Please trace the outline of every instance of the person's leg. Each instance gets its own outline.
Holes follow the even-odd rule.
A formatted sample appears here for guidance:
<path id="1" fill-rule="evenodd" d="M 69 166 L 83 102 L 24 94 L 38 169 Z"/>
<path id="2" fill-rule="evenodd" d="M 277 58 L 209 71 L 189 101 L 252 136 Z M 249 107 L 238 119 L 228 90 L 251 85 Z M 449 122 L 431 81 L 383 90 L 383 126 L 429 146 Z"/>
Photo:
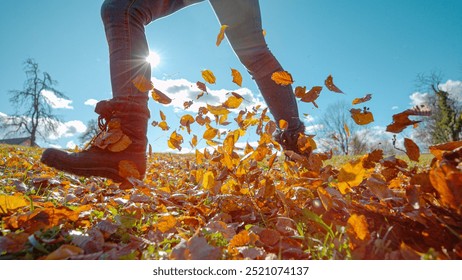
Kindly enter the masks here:
<path id="1" fill-rule="evenodd" d="M 142 77 L 147 81 L 151 80 L 150 66 L 146 60 L 149 50 L 143 27 L 155 19 L 168 15 L 185 6 L 200 1 L 196 0 L 107 0 L 102 4 L 101 13 L 109 46 L 110 60 L 110 70 L 113 95 L 113 99 L 100 101 L 94 111 L 99 114 L 101 132 L 92 142 L 90 148 L 78 153 L 69 153 L 55 149 L 46 149 L 42 155 L 41 161 L 49 166 L 81 176 L 98 176 L 110 178 L 116 181 L 122 181 L 129 177 L 143 178 L 146 170 L 147 125 L 149 117 L 148 100 L 148 91 L 138 89 L 133 83 L 135 78 Z"/>
<path id="2" fill-rule="evenodd" d="M 229 25 L 225 33 L 233 49 L 240 60 L 247 69 L 254 79 L 260 90 L 262 95 L 277 123 L 282 119 L 289 123 L 288 131 L 303 131 L 302 124 L 299 118 L 298 106 L 291 86 L 281 86 L 276 84 L 270 77 L 274 72 L 283 70 L 281 65 L 268 48 L 263 34 L 260 8 L 258 0 L 209 0 L 219 20 L 222 25 Z"/>

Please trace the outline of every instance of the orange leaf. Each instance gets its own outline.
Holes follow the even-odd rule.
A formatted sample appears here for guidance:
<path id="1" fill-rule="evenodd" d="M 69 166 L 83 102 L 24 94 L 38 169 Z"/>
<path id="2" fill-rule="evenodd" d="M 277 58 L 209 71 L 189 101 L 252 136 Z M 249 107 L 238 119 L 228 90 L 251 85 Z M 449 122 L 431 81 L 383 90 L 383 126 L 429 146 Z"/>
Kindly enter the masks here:
<path id="1" fill-rule="evenodd" d="M 166 95 L 160 91 L 154 88 L 151 93 L 153 99 L 158 102 L 162 104 L 170 104 L 172 101 L 173 100 Z"/>
<path id="2" fill-rule="evenodd" d="M 139 179 L 141 178 L 141 176 L 137 168 L 137 166 L 133 161 L 127 160 L 121 160 L 118 165 L 118 173 L 120 177 L 124 178 L 133 177 Z"/>
<path id="3" fill-rule="evenodd" d="M 250 237 L 249 232 L 246 230 L 242 230 L 230 240 L 229 245 L 229 247 L 233 248 L 238 247 L 244 246 L 249 244 L 251 240 Z"/>
<path id="4" fill-rule="evenodd" d="M 170 128 L 167 123 L 166 121 L 161 121 L 159 124 L 158 122 L 158 126 L 164 131 L 168 131 Z"/>
<path id="5" fill-rule="evenodd" d="M 163 112 L 163 111 L 160 110 L 159 112 L 160 114 L 161 120 L 164 121 L 166 120 L 166 116 Z"/>
<path id="6" fill-rule="evenodd" d="M 312 102 L 315 107 L 318 107 L 316 103 L 315 102 L 318 97 L 319 97 L 322 90 L 322 87 L 320 86 L 314 86 L 309 91 L 305 93 L 300 97 L 302 102 Z"/>
<path id="7" fill-rule="evenodd" d="M 349 128 L 345 122 L 344 125 L 344 130 L 346 134 L 347 138 L 351 137 L 350 136 L 350 132 Z"/>
<path id="8" fill-rule="evenodd" d="M 418 162 L 419 160 L 420 154 L 420 150 L 418 146 L 412 140 L 408 138 L 405 138 L 404 140 L 404 144 L 406 151 L 406 153 L 411 160 Z"/>
<path id="9" fill-rule="evenodd" d="M 359 104 L 371 100 L 372 96 L 371 94 L 367 94 L 365 97 L 359 98 L 355 98 L 352 102 L 353 105 Z"/>
<path id="10" fill-rule="evenodd" d="M 163 233 L 164 233 L 175 227 L 177 223 L 177 221 L 175 217 L 171 215 L 166 215 L 168 216 L 163 216 L 157 221 L 156 228 L 162 232 Z"/>
<path id="11" fill-rule="evenodd" d="M 326 87 L 331 91 L 338 93 L 343 93 L 333 82 L 333 77 L 330 75 L 326 78 L 325 83 Z"/>
<path id="12" fill-rule="evenodd" d="M 288 128 L 288 122 L 286 120 L 282 119 L 280 119 L 279 122 L 279 127 L 282 131 L 283 130 Z"/>
<path id="13" fill-rule="evenodd" d="M 233 78 L 232 82 L 236 84 L 241 87 L 242 85 L 242 81 L 243 79 L 241 74 L 238 70 L 231 68 L 231 73 Z"/>
<path id="14" fill-rule="evenodd" d="M 208 124 L 206 124 L 207 129 L 206 130 L 203 135 L 203 138 L 207 140 L 211 140 L 215 137 L 216 137 L 218 133 L 218 129 L 214 128 Z"/>
<path id="15" fill-rule="evenodd" d="M 184 109 L 187 109 L 192 106 L 193 102 L 192 100 L 188 101 L 183 103 Z"/>
<path id="16" fill-rule="evenodd" d="M 284 86 L 289 85 L 293 83 L 293 81 L 292 77 L 290 73 L 286 71 L 277 71 L 279 72 L 274 72 L 271 77 L 272 80 L 276 83 Z"/>
<path id="17" fill-rule="evenodd" d="M 194 117 L 188 114 L 181 117 L 180 122 L 181 125 L 187 127 L 188 135 L 190 132 L 190 125 L 195 122 Z"/>
<path id="18" fill-rule="evenodd" d="M 228 25 L 222 25 L 220 29 L 220 31 L 218 35 L 217 36 L 216 42 L 216 46 L 219 46 L 224 38 L 225 32 L 226 28 L 228 28 Z"/>
<path id="19" fill-rule="evenodd" d="M 208 70 L 203 70 L 202 72 L 201 70 L 202 76 L 206 82 L 211 83 L 209 84 L 214 84 L 216 81 L 216 79 L 212 71 Z"/>
<path id="20" fill-rule="evenodd" d="M 365 216 L 363 215 L 352 214 L 348 220 L 347 223 L 350 230 L 349 232 L 353 234 L 353 237 L 363 241 L 365 240 L 369 240 L 370 238 L 370 233 L 368 228 L 368 224 Z"/>
<path id="21" fill-rule="evenodd" d="M 365 110 L 356 109 L 354 108 L 350 110 L 350 111 L 352 119 L 354 120 L 356 124 L 361 125 L 365 125 L 370 123 L 374 121 L 374 118 L 372 113 L 364 109 Z"/>
<path id="22" fill-rule="evenodd" d="M 459 148 L 462 147 L 462 139 L 461 141 L 457 141 L 451 142 L 446 143 L 432 146 L 429 147 L 430 152 L 434 155 L 437 160 L 441 160 L 443 159 L 443 155 L 447 152 L 449 152 Z"/>
<path id="23" fill-rule="evenodd" d="M 132 82 L 135 87 L 141 92 L 147 92 L 152 89 L 153 89 L 153 85 L 152 82 L 143 76 L 141 75 L 139 75 L 135 77 Z"/>
<path id="24" fill-rule="evenodd" d="M 205 83 L 199 81 L 197 82 L 196 83 L 197 87 L 203 92 L 201 93 L 203 96 L 204 92 L 208 92 L 207 91 Z M 200 98 L 199 96 L 197 99 Z"/>

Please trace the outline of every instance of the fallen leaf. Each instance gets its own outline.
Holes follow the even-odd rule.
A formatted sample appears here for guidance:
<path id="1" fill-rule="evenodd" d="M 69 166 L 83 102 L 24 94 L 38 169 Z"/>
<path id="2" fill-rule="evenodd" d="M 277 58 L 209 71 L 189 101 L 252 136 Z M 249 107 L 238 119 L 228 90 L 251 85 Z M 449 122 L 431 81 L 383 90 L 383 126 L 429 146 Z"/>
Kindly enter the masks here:
<path id="1" fill-rule="evenodd" d="M 164 233 L 172 229 L 176 226 L 177 222 L 177 220 L 174 216 L 170 215 L 166 215 L 168 216 L 163 216 L 159 218 L 159 219 L 155 225 L 157 229 Z"/>
<path id="2" fill-rule="evenodd" d="M 137 168 L 137 166 L 133 161 L 127 160 L 121 160 L 118 165 L 118 173 L 120 177 L 125 178 L 133 177 L 140 180 L 141 176 Z"/>
<path id="3" fill-rule="evenodd" d="M 18 195 L 0 195 L 0 214 L 6 214 L 11 212 L 19 208 L 21 208 L 30 205 L 30 202 L 22 195 L 16 194 Z"/>
<path id="4" fill-rule="evenodd" d="M 370 234 L 366 217 L 363 215 L 352 214 L 348 220 L 347 222 L 348 226 L 349 232 L 353 237 L 357 238 L 362 241 L 369 240 L 370 238 Z"/>

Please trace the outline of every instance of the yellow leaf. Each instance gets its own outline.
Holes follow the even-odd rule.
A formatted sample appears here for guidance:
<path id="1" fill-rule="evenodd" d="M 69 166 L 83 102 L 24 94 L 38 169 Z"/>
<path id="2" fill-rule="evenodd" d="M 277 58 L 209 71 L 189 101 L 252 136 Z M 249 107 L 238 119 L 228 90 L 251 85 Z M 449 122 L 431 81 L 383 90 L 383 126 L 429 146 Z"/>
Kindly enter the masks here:
<path id="1" fill-rule="evenodd" d="M 360 240 L 366 240 L 370 239 L 370 233 L 368 229 L 368 224 L 365 216 L 363 215 L 352 214 L 348 220 L 347 223 L 350 231 L 349 231 L 352 235 Z"/>
<path id="2" fill-rule="evenodd" d="M 226 108 L 235 109 L 239 107 L 243 101 L 243 98 L 241 97 L 237 97 L 233 95 L 232 94 L 223 104 L 223 106 Z"/>
<path id="3" fill-rule="evenodd" d="M 29 205 L 29 202 L 21 195 L 0 195 L 0 214 L 5 214 L 16 209 Z"/>
<path id="4" fill-rule="evenodd" d="M 209 190 L 213 188 L 215 184 L 215 180 L 214 173 L 211 171 L 206 171 L 203 176 L 202 185 L 204 189 Z"/>
<path id="5" fill-rule="evenodd" d="M 156 228 L 163 233 L 164 233 L 175 227 L 177 223 L 177 221 L 175 217 L 171 215 L 167 215 L 169 216 L 164 216 L 159 219 L 156 225 Z"/>
<path id="6" fill-rule="evenodd" d="M 180 152 L 182 148 L 181 145 L 183 143 L 183 139 L 182 135 L 179 134 L 175 131 L 173 131 L 169 138 L 168 143 L 169 148 L 174 149 L 178 149 Z"/>
<path id="7" fill-rule="evenodd" d="M 234 82 L 236 84 L 241 87 L 242 85 L 242 77 L 241 73 L 237 70 L 232 68 L 231 69 L 232 74 L 231 72 L 233 78 L 232 82 Z"/>
<path id="8" fill-rule="evenodd" d="M 139 75 L 135 77 L 132 82 L 135 87 L 141 92 L 147 92 L 152 89 L 153 89 L 153 85 L 152 82 L 143 76 L 141 75 Z"/>
<path id="9" fill-rule="evenodd" d="M 228 27 L 228 25 L 222 25 L 220 29 L 220 31 L 218 35 L 217 36 L 216 42 L 216 46 L 219 46 L 224 38 L 225 32 L 225 31 Z"/>
<path id="10" fill-rule="evenodd" d="M 184 115 L 180 120 L 180 124 L 183 126 L 187 127 L 188 135 L 190 132 L 190 125 L 195 122 L 194 117 L 188 114 L 186 115 Z"/>
<path id="11" fill-rule="evenodd" d="M 109 145 L 107 149 L 112 152 L 119 152 L 123 151 L 129 147 L 132 142 L 130 138 L 127 135 L 123 134 L 122 138 L 117 142 Z"/>
<path id="12" fill-rule="evenodd" d="M 218 133 L 218 129 L 214 128 L 208 124 L 206 124 L 207 129 L 206 130 L 203 135 L 203 138 L 207 140 L 211 140 L 215 137 L 216 137 Z"/>
<path id="13" fill-rule="evenodd" d="M 266 30 L 264 28 L 262 31 L 263 36 L 266 36 Z"/>
<path id="14" fill-rule="evenodd" d="M 204 154 L 203 154 L 198 150 L 196 149 L 195 153 L 196 157 L 196 160 L 197 164 L 202 164 L 205 158 Z"/>
<path id="15" fill-rule="evenodd" d="M 166 119 L 166 117 L 164 113 L 162 113 L 164 112 L 160 110 L 160 116 L 162 121 L 165 121 Z"/>
<path id="16" fill-rule="evenodd" d="M 190 143 L 192 148 L 196 147 L 197 145 L 197 140 L 198 142 L 197 137 L 197 135 L 193 135 L 193 137 Z"/>
<path id="17" fill-rule="evenodd" d="M 216 79 L 212 71 L 208 70 L 203 70 L 202 72 L 201 70 L 202 76 L 206 82 L 211 83 L 209 84 L 214 84 L 216 81 Z"/>
<path id="18" fill-rule="evenodd" d="M 271 79 L 278 84 L 284 86 L 289 85 L 293 83 L 293 80 L 291 74 L 286 71 L 277 71 L 272 74 Z"/>
<path id="19" fill-rule="evenodd" d="M 364 168 L 360 159 L 352 161 L 342 166 L 338 175 L 338 186 L 341 193 L 343 194 L 347 193 L 348 189 L 360 185 L 364 178 L 366 174 L 366 170 Z"/>
<path id="20" fill-rule="evenodd" d="M 221 105 L 217 106 L 215 106 L 207 104 L 207 107 L 208 111 L 214 115 L 227 115 L 230 111 L 228 109 Z"/>
<path id="21" fill-rule="evenodd" d="M 151 93 L 153 99 L 158 102 L 162 104 L 170 104 L 172 101 L 173 100 L 166 95 L 160 91 L 154 88 Z"/>
<path id="22" fill-rule="evenodd" d="M 170 129 L 170 128 L 167 123 L 166 121 L 163 121 L 159 123 L 158 126 L 164 131 L 166 131 Z"/>
<path id="23" fill-rule="evenodd" d="M 133 161 L 127 160 L 121 160 L 118 165 L 118 170 L 119 176 L 123 178 L 133 177 L 139 179 L 141 178 L 141 176 L 138 170 L 136 165 Z"/>

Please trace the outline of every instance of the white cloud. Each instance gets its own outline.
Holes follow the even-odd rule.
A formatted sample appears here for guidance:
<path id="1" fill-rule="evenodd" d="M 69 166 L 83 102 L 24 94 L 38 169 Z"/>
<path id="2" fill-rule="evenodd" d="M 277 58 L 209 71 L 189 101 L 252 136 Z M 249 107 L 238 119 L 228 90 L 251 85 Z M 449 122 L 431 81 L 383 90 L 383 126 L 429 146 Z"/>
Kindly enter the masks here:
<path id="1" fill-rule="evenodd" d="M 439 88 L 449 93 L 450 96 L 455 100 L 462 102 L 462 81 L 458 81 L 448 80 L 446 83 L 442 84 L 439 85 Z"/>
<path id="2" fill-rule="evenodd" d="M 428 95 L 428 93 L 413 92 L 409 97 L 411 100 L 410 104 L 413 106 L 423 105 L 426 104 L 426 100 Z"/>
<path id="3" fill-rule="evenodd" d="M 312 125 L 306 126 L 305 129 L 305 133 L 310 135 L 314 135 L 318 133 L 319 131 L 323 129 L 323 125 L 321 124 L 314 124 Z"/>
<path id="4" fill-rule="evenodd" d="M 398 106 L 394 106 L 390 109 L 392 110 L 396 110 L 400 108 Z"/>
<path id="5" fill-rule="evenodd" d="M 95 107 L 98 102 L 98 100 L 94 99 L 89 99 L 85 101 L 84 104 L 85 105 L 91 106 Z"/>
<path id="6" fill-rule="evenodd" d="M 72 141 L 68 141 L 66 145 L 66 148 L 71 149 L 73 149 L 77 146 L 79 145 L 75 144 L 75 142 L 71 140 Z"/>
<path id="7" fill-rule="evenodd" d="M 56 96 L 54 92 L 46 90 L 42 90 L 41 93 L 44 97 L 47 103 L 53 108 L 58 109 L 58 108 L 65 109 L 72 109 L 74 108 L 70 105 L 72 102 L 72 100 L 69 100 Z"/>
<path id="8" fill-rule="evenodd" d="M 87 128 L 85 124 L 81 121 L 77 120 L 73 120 L 73 121 L 64 122 L 64 123 L 61 122 L 57 124 L 58 126 L 56 133 L 49 136 L 50 139 L 55 140 L 60 138 L 67 137 L 65 138 L 76 136 L 74 135 L 79 134 L 85 132 Z"/>
<path id="9" fill-rule="evenodd" d="M 200 107 L 206 106 L 206 104 L 213 105 L 218 105 L 226 101 L 230 96 L 230 92 L 234 92 L 242 96 L 244 100 L 240 107 L 233 110 L 241 110 L 245 108 L 251 108 L 257 105 L 265 105 L 262 100 L 261 100 L 252 93 L 250 89 L 246 88 L 232 89 L 234 90 L 224 89 L 215 90 L 207 88 L 207 92 L 197 100 L 197 96 L 202 92 L 197 86 L 195 82 L 191 82 L 185 79 L 176 79 L 160 80 L 153 77 L 152 80 L 155 88 L 159 90 L 171 98 L 172 102 L 165 106 L 172 106 L 176 112 L 181 111 L 197 112 Z M 193 104 L 187 109 L 184 108 L 184 102 L 193 101 Z"/>

